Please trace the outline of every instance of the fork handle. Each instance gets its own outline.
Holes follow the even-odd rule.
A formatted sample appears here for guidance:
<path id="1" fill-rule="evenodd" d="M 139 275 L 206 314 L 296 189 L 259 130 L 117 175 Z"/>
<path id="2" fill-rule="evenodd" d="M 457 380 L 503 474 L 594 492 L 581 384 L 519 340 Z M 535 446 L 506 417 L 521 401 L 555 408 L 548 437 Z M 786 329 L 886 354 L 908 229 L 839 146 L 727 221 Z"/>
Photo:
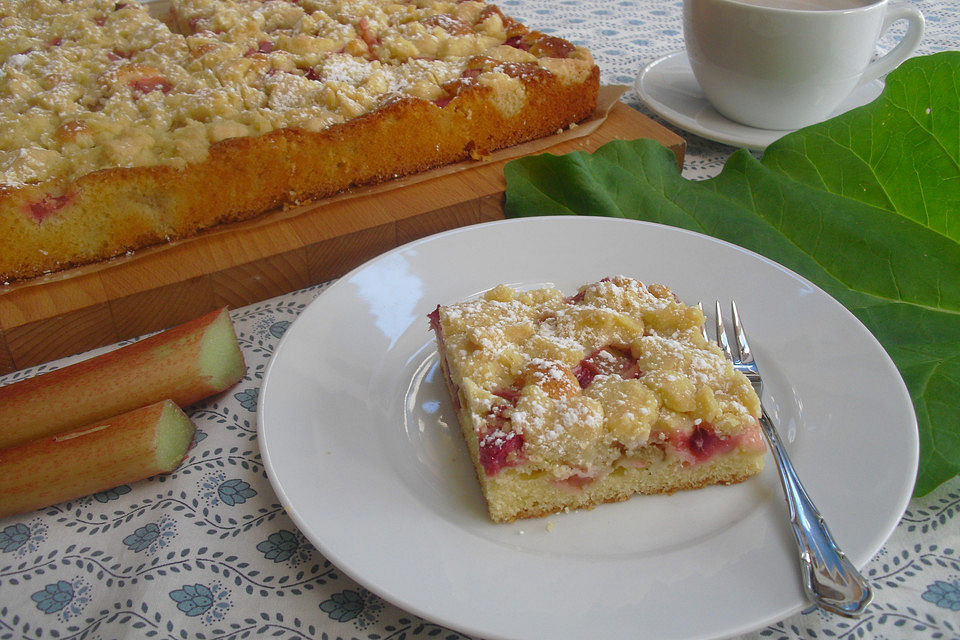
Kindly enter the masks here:
<path id="1" fill-rule="evenodd" d="M 813 603 L 826 610 L 847 617 L 857 617 L 871 601 L 873 594 L 869 584 L 834 541 L 822 516 L 809 497 L 797 474 L 775 427 L 763 409 L 760 423 L 770 445 L 778 469 L 781 482 L 789 507 L 791 523 L 800 555 L 804 591 Z"/>

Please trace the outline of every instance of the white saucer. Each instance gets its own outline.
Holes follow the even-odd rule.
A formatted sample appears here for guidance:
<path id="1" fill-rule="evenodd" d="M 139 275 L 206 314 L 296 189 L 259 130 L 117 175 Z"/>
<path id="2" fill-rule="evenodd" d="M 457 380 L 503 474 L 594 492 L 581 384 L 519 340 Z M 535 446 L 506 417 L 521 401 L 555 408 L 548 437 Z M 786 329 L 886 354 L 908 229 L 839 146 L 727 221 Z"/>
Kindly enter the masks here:
<path id="1" fill-rule="evenodd" d="M 681 51 L 667 55 L 645 66 L 637 77 L 634 86 L 640 97 L 653 111 L 674 125 L 702 137 L 729 145 L 760 150 L 791 131 L 758 129 L 729 120 L 714 109 L 707 100 L 694 75 L 685 52 Z M 857 88 L 832 115 L 837 115 L 866 104 L 877 98 L 885 87 L 882 81 L 875 80 Z"/>

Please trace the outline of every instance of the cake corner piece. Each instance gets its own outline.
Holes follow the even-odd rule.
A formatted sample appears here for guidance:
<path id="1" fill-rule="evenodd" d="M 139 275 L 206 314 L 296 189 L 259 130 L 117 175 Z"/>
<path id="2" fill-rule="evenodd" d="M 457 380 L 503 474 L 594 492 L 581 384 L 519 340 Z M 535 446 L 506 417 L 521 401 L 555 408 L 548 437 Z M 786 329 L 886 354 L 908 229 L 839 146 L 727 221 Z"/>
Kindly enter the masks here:
<path id="1" fill-rule="evenodd" d="M 553 288 L 520 291 L 501 284 L 475 299 L 438 307 L 428 316 L 436 336 L 442 371 L 492 521 L 506 522 L 626 500 L 637 494 L 660 494 L 742 482 L 762 471 L 766 448 L 758 420 L 761 404 L 749 382 L 701 332 L 705 316 L 699 308 L 683 304 L 668 287 L 619 276 L 582 286 L 571 296 Z"/>

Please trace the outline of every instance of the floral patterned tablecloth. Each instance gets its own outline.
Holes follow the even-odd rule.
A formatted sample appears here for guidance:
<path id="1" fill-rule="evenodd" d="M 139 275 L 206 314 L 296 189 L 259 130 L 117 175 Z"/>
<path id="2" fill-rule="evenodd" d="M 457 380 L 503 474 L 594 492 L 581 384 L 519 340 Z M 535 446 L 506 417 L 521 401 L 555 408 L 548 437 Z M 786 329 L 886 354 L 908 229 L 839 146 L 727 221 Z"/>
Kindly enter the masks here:
<path id="1" fill-rule="evenodd" d="M 266 477 L 258 449 L 256 423 L 258 393 L 265 367 L 285 329 L 327 285 L 317 285 L 231 313 L 248 366 L 247 376 L 231 390 L 191 409 L 190 414 L 198 428 L 196 443 L 182 466 L 173 474 L 114 489 L 29 514 L 0 520 L 0 638 L 115 638 L 226 639 L 257 637 L 377 640 L 466 637 L 398 609 L 352 581 L 316 551 L 286 516 Z M 814 611 L 802 613 L 751 634 L 750 638 L 960 638 L 960 476 L 925 497 L 913 500 L 895 532 L 865 570 L 875 589 L 875 601 L 858 621 Z M 631 84 L 642 65 L 683 48 L 679 0 L 507 0 L 500 5 L 526 23 L 590 47 L 602 69 L 605 84 Z M 928 18 L 920 54 L 955 48 L 960 41 L 960 4 L 954 0 L 915 1 Z M 684 174 L 691 179 L 715 175 L 733 149 L 681 132 L 689 142 Z M 2 384 L 77 360 L 80 356 L 0 377 Z M 633 92 L 623 98 L 634 107 L 645 110 Z"/>

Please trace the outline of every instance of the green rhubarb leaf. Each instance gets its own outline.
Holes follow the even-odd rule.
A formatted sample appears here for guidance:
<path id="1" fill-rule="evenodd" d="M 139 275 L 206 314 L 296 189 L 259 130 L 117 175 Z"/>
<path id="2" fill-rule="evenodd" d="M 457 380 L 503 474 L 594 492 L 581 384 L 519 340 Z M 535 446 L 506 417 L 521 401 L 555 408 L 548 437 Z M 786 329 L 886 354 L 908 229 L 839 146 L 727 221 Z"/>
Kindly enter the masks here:
<path id="1" fill-rule="evenodd" d="M 716 178 L 691 182 L 680 175 L 672 152 L 652 140 L 614 141 L 592 154 L 542 155 L 515 160 L 505 167 L 507 217 L 566 214 L 610 216 L 644 220 L 690 229 L 737 244 L 775 260 L 819 285 L 854 313 L 871 330 L 895 362 L 911 394 L 918 419 L 921 449 L 915 495 L 923 495 L 960 472 L 960 51 L 910 59 L 888 76 L 884 93 L 873 103 L 783 137 L 769 147 L 759 161 L 743 149 L 733 154 Z"/>

